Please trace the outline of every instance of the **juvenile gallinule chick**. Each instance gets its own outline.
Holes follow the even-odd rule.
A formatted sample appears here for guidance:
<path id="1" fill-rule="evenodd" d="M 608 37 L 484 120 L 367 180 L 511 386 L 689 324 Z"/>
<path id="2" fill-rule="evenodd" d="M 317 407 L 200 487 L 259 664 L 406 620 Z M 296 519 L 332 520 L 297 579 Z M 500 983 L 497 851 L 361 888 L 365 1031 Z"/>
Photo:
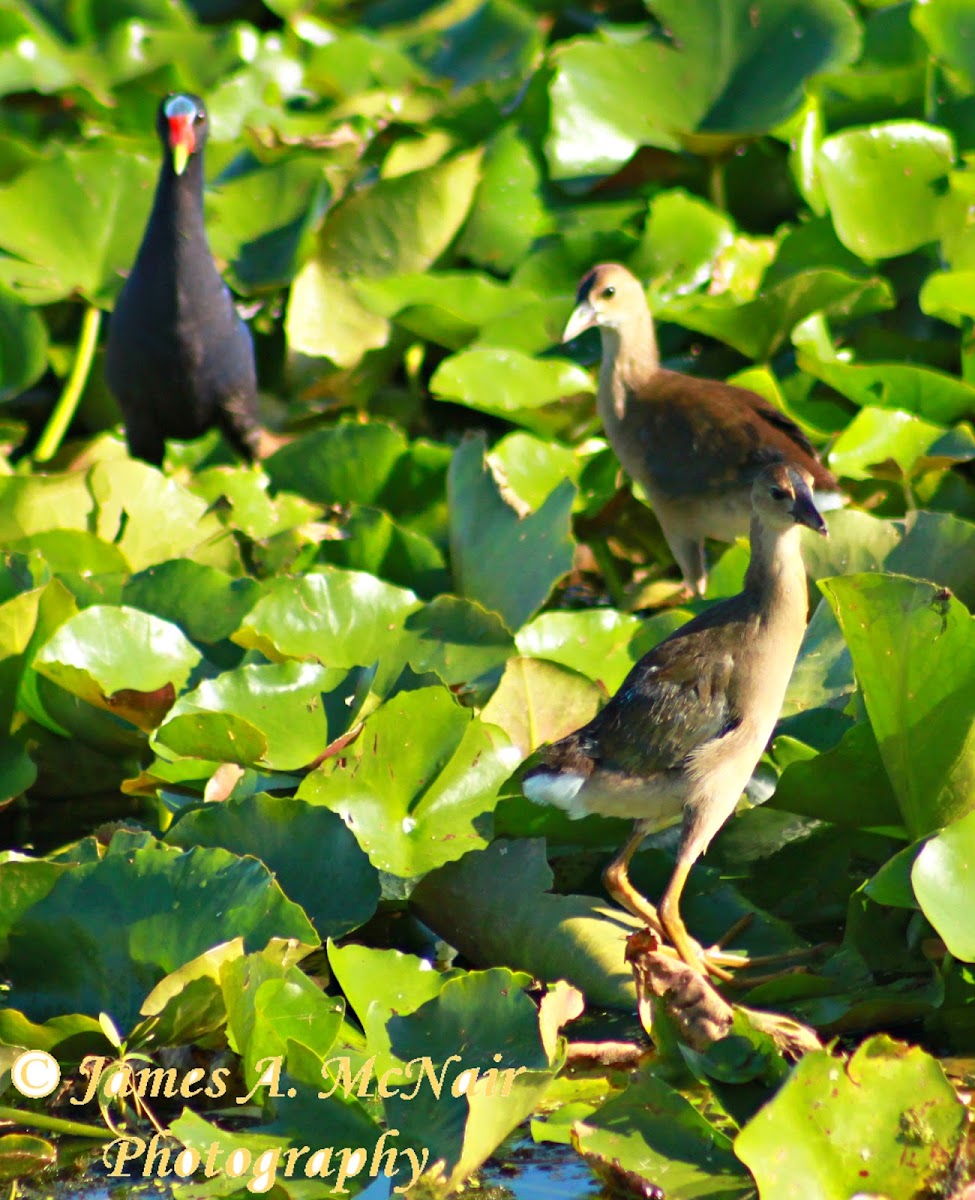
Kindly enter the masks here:
<path id="1" fill-rule="evenodd" d="M 689 871 L 734 809 L 772 733 L 804 634 L 807 612 L 807 582 L 799 544 L 800 524 L 826 535 L 826 527 L 813 501 L 810 476 L 795 467 L 778 464 L 762 469 L 752 486 L 751 557 L 742 593 L 713 605 L 659 644 L 636 664 L 612 699 L 590 723 L 542 751 L 544 762 L 527 772 L 522 788 L 531 800 L 557 805 L 575 819 L 593 813 L 637 820 L 631 838 L 603 875 L 606 887 L 618 902 L 661 934 L 687 964 L 701 970 L 701 960 L 718 975 L 727 956 L 705 954 L 689 936 L 679 914 L 680 897 Z M 657 911 L 633 886 L 628 879 L 628 864 L 645 836 L 681 818 L 682 826 L 675 868 Z"/>
<path id="2" fill-rule="evenodd" d="M 688 589 L 703 595 L 707 577 L 704 538 L 731 541 L 748 532 L 751 511 L 750 496 L 753 481 L 765 465 L 777 459 L 812 475 L 820 509 L 837 508 L 842 502 L 835 477 L 818 461 L 813 446 L 795 423 L 755 392 L 717 381 L 687 375 L 660 367 L 653 321 L 643 288 L 626 268 L 616 263 L 596 266 L 581 281 L 574 310 L 562 335 L 567 342 L 595 324 L 600 330 L 603 351 L 596 404 L 609 442 L 627 473 L 645 489 Z"/>
<path id="3" fill-rule="evenodd" d="M 215 267 L 205 231 L 203 213 L 203 149 L 208 131 L 206 110 L 198 96 L 172 93 L 160 102 L 156 123 L 164 154 L 153 206 L 138 255 L 112 313 L 106 349 L 106 378 L 121 407 L 131 454 L 159 466 L 163 459 L 165 438 L 191 439 L 218 424 L 230 443 L 247 459 L 257 456 L 262 433 L 257 410 L 257 382 L 252 339 Z"/>

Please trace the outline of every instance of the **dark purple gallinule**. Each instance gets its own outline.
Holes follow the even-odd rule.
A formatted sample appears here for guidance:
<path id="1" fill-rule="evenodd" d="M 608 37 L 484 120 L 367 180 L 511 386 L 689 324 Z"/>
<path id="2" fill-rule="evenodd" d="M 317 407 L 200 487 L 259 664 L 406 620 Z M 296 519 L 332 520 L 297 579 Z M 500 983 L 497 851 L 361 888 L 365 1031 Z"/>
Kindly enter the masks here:
<path id="1" fill-rule="evenodd" d="M 258 454 L 263 432 L 257 411 L 257 380 L 252 339 L 215 267 L 206 234 L 203 213 L 203 150 L 208 130 L 206 109 L 198 96 L 172 93 L 160 102 L 156 128 L 163 146 L 163 158 L 152 211 L 133 267 L 121 291 L 110 321 L 106 350 L 106 376 L 122 410 L 130 453 L 155 465 L 162 463 L 165 438 L 193 439 L 217 424 L 237 451 L 250 460 Z"/>
<path id="2" fill-rule="evenodd" d="M 711 606 L 656 646 L 634 666 L 615 695 L 588 724 L 542 751 L 542 763 L 527 772 L 522 787 L 528 799 L 561 807 L 574 819 L 593 813 L 636 820 L 632 836 L 603 875 L 608 891 L 624 907 L 647 922 L 690 966 L 727 977 L 726 965 L 748 965 L 748 959 L 705 952 L 689 937 L 679 913 L 680 898 L 689 870 L 734 809 L 776 725 L 806 625 L 807 583 L 799 542 L 800 525 L 825 535 L 827 529 L 814 503 L 810 474 L 782 463 L 762 469 L 752 486 L 751 557 L 742 592 Z M 657 910 L 628 881 L 628 864 L 645 836 L 683 819 L 676 866 Z"/>
<path id="3" fill-rule="evenodd" d="M 707 579 L 704 538 L 731 541 L 748 533 L 751 516 L 751 487 L 758 473 L 771 462 L 781 461 L 810 473 L 819 506 L 823 511 L 843 504 L 836 479 L 818 460 L 813 446 L 796 423 L 755 392 L 723 382 L 686 375 L 660 367 L 652 316 L 641 284 L 624 266 L 610 263 L 597 266 L 583 278 L 563 339 L 569 341 L 591 326 L 599 327 L 603 352 L 596 403 L 608 441 L 627 472 L 647 493 L 688 590 L 702 595 Z"/>

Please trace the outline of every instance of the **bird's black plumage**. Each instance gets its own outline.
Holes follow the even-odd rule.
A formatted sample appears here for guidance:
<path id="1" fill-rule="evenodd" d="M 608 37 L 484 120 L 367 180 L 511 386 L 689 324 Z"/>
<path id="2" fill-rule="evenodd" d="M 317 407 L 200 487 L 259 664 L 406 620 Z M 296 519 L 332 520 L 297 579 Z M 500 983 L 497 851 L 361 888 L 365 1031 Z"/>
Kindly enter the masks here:
<path id="1" fill-rule="evenodd" d="M 257 408 L 257 380 L 252 339 L 216 269 L 205 232 L 203 213 L 203 149 L 207 132 L 207 112 L 198 96 L 179 94 L 167 96 L 158 107 L 157 128 L 164 152 L 153 207 L 136 260 L 112 313 L 106 349 L 106 378 L 121 407 L 130 454 L 157 465 L 162 462 L 165 438 L 193 439 L 218 424 L 232 445 L 247 458 L 255 457 L 261 432 Z"/>

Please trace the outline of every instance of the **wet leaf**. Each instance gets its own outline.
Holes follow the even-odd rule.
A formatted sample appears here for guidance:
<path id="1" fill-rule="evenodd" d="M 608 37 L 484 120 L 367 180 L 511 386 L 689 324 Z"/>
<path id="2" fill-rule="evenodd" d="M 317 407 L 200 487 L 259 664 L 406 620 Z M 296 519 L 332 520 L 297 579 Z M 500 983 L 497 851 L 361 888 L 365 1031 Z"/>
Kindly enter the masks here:
<path id="1" fill-rule="evenodd" d="M 408 880 L 485 845 L 498 789 L 518 761 L 506 736 L 496 727 L 480 722 L 470 711 L 462 709 L 445 689 L 427 688 L 395 696 L 368 718 L 361 737 L 351 745 L 341 761 L 329 760 L 323 769 L 305 778 L 296 797 L 330 808 L 342 817 L 376 868 Z"/>
<path id="2" fill-rule="evenodd" d="M 571 568 L 572 544 L 569 520 L 575 489 L 568 481 L 559 487 L 536 512 L 519 512 L 505 495 L 503 483 L 491 468 L 480 439 L 470 439 L 455 452 L 448 478 L 448 494 L 451 517 L 451 557 L 457 592 L 500 614 L 509 629 L 516 630 L 542 606 L 557 581 Z"/>
<path id="3" fill-rule="evenodd" d="M 921 1188 L 937 1187 L 945 1179 L 963 1130 L 964 1110 L 936 1060 L 920 1050 L 881 1036 L 869 1039 L 845 1063 L 825 1051 L 804 1056 L 777 1096 L 756 1115 L 735 1140 L 735 1151 L 755 1175 L 762 1196 L 780 1194 L 784 1188 L 801 1200 L 845 1200 L 854 1194 L 883 1195 L 893 1200 L 911 1200 Z"/>
<path id="4" fill-rule="evenodd" d="M 847 640 L 881 757 L 896 794 L 905 825 L 914 837 L 925 834 L 970 811 L 975 793 L 975 637 L 971 616 L 957 600 L 936 586 L 899 576 L 856 575 L 822 581 L 821 588 L 836 614 Z"/>

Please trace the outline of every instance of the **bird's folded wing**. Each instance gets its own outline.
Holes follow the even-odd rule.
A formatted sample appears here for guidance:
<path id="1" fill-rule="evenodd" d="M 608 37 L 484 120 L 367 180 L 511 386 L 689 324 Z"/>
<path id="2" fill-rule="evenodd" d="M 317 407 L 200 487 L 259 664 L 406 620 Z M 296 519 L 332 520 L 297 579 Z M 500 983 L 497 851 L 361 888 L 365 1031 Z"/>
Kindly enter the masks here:
<path id="1" fill-rule="evenodd" d="M 607 768 L 640 775 L 678 768 L 691 752 L 735 727 L 740 719 L 728 690 L 734 667 L 734 653 L 743 633 L 737 622 L 727 626 L 693 629 L 685 636 L 675 635 L 649 653 L 634 667 L 615 696 L 594 720 L 590 728 L 598 740 L 600 763 Z"/>

